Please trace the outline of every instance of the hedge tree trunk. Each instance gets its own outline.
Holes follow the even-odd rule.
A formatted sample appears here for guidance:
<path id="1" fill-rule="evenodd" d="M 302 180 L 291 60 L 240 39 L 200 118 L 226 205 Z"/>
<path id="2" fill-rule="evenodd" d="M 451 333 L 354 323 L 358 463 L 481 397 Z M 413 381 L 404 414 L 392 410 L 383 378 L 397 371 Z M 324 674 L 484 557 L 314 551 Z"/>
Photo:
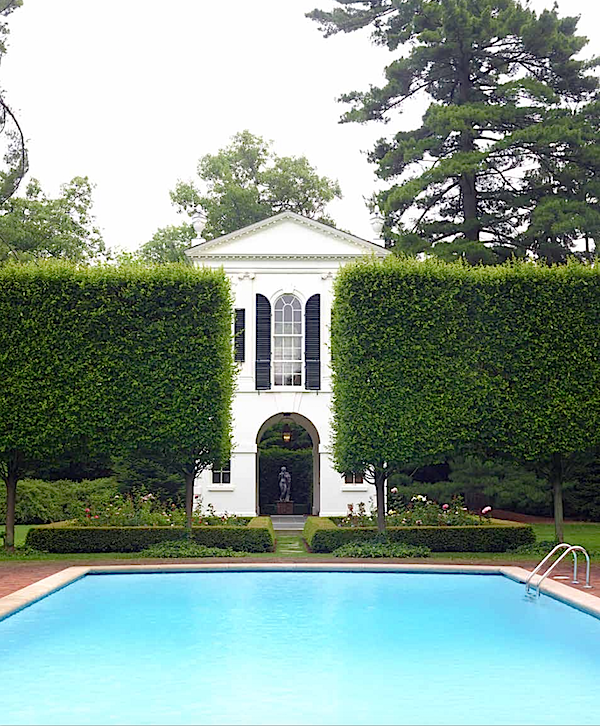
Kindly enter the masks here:
<path id="1" fill-rule="evenodd" d="M 5 478 L 6 488 L 6 511 L 5 534 L 5 549 L 10 552 L 14 552 L 14 540 L 16 493 L 18 474 L 17 472 L 9 468 L 8 472 Z"/>
<path id="2" fill-rule="evenodd" d="M 379 533 L 384 533 L 386 529 L 385 516 L 385 493 L 384 488 L 386 475 L 384 469 L 376 466 L 375 471 L 375 481 L 377 510 L 377 525 Z"/>
<path id="3" fill-rule="evenodd" d="M 550 483 L 552 484 L 555 527 L 555 533 L 557 541 L 561 543 L 564 542 L 564 527 L 563 494 L 564 464 L 562 455 L 557 453 L 552 455 L 550 474 Z"/>
<path id="4" fill-rule="evenodd" d="M 192 527 L 193 501 L 193 494 L 195 478 L 195 470 L 189 471 L 185 470 L 185 499 L 186 521 L 186 527 L 189 533 L 191 533 Z"/>

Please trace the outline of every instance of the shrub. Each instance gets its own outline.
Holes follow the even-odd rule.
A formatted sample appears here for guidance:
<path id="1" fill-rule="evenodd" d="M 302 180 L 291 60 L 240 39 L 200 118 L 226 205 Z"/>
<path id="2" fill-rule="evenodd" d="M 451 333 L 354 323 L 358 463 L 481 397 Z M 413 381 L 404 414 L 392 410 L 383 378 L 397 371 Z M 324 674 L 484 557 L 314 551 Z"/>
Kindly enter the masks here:
<path id="1" fill-rule="evenodd" d="M 209 547 L 186 539 L 158 543 L 145 549 L 140 552 L 140 556 L 146 557 L 167 558 L 190 558 L 219 557 L 242 557 L 247 553 L 234 550 L 230 548 Z"/>
<path id="2" fill-rule="evenodd" d="M 99 527 L 73 526 L 67 524 L 47 525 L 33 528 L 27 533 L 26 545 L 39 550 L 58 553 L 107 552 L 138 552 L 154 544 L 182 539 L 185 532 L 184 527 Z M 267 524 L 266 518 L 254 518 L 245 526 L 201 526 L 192 528 L 191 539 L 196 543 L 211 547 L 230 548 L 237 551 L 258 552 L 273 551 L 275 537 L 272 525 Z"/>
<path id="3" fill-rule="evenodd" d="M 350 542 L 334 550 L 333 557 L 364 558 L 405 558 L 430 557 L 431 551 L 428 547 L 420 546 L 414 546 L 396 542 L 388 542 Z"/>
<path id="4" fill-rule="evenodd" d="M 501 552 L 536 541 L 533 529 L 528 525 L 498 523 L 494 522 L 488 526 L 469 526 L 437 527 L 427 526 L 405 527 L 389 527 L 386 532 L 389 541 L 429 547 L 434 552 Z M 339 528 L 330 520 L 325 518 L 309 517 L 304 529 L 304 536 L 312 552 L 331 552 L 345 544 L 353 542 L 365 542 L 373 539 L 378 535 L 375 527 Z"/>
<path id="5" fill-rule="evenodd" d="M 43 524 L 73 518 L 87 507 L 98 507 L 110 501 L 119 490 L 115 478 L 103 478 L 94 480 L 85 480 L 78 482 L 68 480 L 48 481 L 36 479 L 25 479 L 20 482 L 17 494 L 15 517 L 17 524 Z M 4 522 L 6 513 L 6 499 L 0 496 L 0 521 Z"/>

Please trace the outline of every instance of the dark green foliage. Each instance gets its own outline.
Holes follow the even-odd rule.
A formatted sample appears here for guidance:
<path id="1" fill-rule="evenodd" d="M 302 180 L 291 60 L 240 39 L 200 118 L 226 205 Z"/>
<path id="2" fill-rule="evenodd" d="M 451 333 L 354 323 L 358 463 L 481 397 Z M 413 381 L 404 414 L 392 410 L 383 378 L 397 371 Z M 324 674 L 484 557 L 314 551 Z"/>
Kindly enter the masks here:
<path id="1" fill-rule="evenodd" d="M 342 121 L 398 121 L 398 113 L 421 96 L 430 101 L 420 128 L 398 132 L 390 139 L 380 139 L 371 155 L 379 178 L 396 182 L 374 198 L 386 216 L 387 238 L 401 250 L 414 255 L 424 251 L 449 259 L 462 258 L 473 262 L 495 263 L 528 250 L 548 262 L 564 261 L 578 241 L 600 237 L 599 182 L 600 173 L 598 79 L 593 72 L 598 60 L 582 61 L 580 53 L 588 41 L 577 33 L 577 17 L 559 18 L 556 8 L 536 14 L 527 4 L 512 0 L 339 0 L 332 11 L 315 10 L 308 16 L 319 22 L 326 36 L 370 27 L 374 43 L 385 46 L 394 54 L 382 86 L 344 95 L 341 100 L 353 106 Z"/>
<path id="2" fill-rule="evenodd" d="M 386 530 L 389 543 L 401 543 L 425 547 L 435 552 L 502 552 L 535 541 L 535 536 L 532 528 L 527 525 L 512 525 L 501 525 L 440 527 L 419 526 L 415 527 L 391 527 Z M 348 543 L 365 542 L 375 539 L 378 535 L 377 528 L 338 528 L 331 520 L 309 517 L 304 529 L 304 536 L 312 552 L 331 552 Z"/>
<path id="3" fill-rule="evenodd" d="M 207 218 L 206 227 L 201 235 L 207 240 L 232 232 L 281 212 L 290 211 L 333 225 L 332 221 L 324 212 L 325 204 L 342 195 L 338 183 L 325 177 L 320 177 L 305 157 L 279 157 L 270 150 L 270 143 L 246 130 L 234 135 L 231 144 L 214 155 L 207 154 L 198 162 L 198 174 L 207 191 L 204 195 L 191 183 L 179 182 L 171 197 L 179 211 L 193 214 L 198 207 L 202 208 Z"/>
<path id="4" fill-rule="evenodd" d="M 430 556 L 431 551 L 428 547 L 418 546 L 414 546 L 402 543 L 392 542 L 350 542 L 333 551 L 333 557 L 360 558 L 425 558 Z"/>
<path id="5" fill-rule="evenodd" d="M 569 518 L 600 522 L 600 456 L 596 455 L 583 469 L 577 472 L 572 486 L 565 490 L 565 516 Z"/>
<path id="6" fill-rule="evenodd" d="M 14 493 L 15 483 L 31 461 L 59 458 L 69 452 L 84 450 L 91 456 L 147 450 L 180 468 L 188 483 L 191 515 L 191 483 L 198 469 L 214 461 L 229 458 L 230 409 L 233 386 L 233 364 L 231 352 L 231 302 L 228 282 L 222 272 L 174 265 L 116 268 L 103 267 L 79 268 L 59 262 L 36 265 L 13 265 L 0 268 L 0 371 L 3 383 L 0 389 L 0 462 L 9 493 Z M 10 532 L 10 506 L 6 531 Z"/>
<path id="7" fill-rule="evenodd" d="M 119 483 L 120 493 L 128 493 L 135 489 L 144 489 L 163 500 L 169 499 L 177 503 L 183 502 L 185 490 L 185 482 L 180 468 L 175 464 L 163 459 L 158 455 L 140 452 L 133 452 L 129 455 L 114 460 L 112 466 L 115 476 Z"/>
<path id="8" fill-rule="evenodd" d="M 192 541 L 185 539 L 158 543 L 145 549 L 140 552 L 140 557 L 167 558 L 194 558 L 217 557 L 243 557 L 246 553 L 229 548 L 209 547 Z"/>
<path id="9" fill-rule="evenodd" d="M 473 455 L 452 458 L 450 465 L 450 483 L 456 491 L 467 493 L 483 493 L 487 502 L 498 508 L 523 512 L 536 511 L 549 515 L 551 511 L 552 493 L 547 479 L 528 468 L 509 461 L 504 461 L 498 458 L 486 459 Z"/>
<path id="10" fill-rule="evenodd" d="M 279 499 L 278 475 L 281 466 L 285 466 L 292 476 L 291 499 L 295 504 L 308 510 L 312 502 L 313 466 L 313 449 L 285 449 L 281 446 L 261 450 L 259 455 L 260 477 L 259 499 L 261 512 L 267 512 L 269 505 L 273 506 Z"/>
<path id="11" fill-rule="evenodd" d="M 138 552 L 154 544 L 182 539 L 186 530 L 180 527 L 77 527 L 49 525 L 32 529 L 27 533 L 26 545 L 39 550 L 58 553 L 107 552 Z M 265 521 L 256 522 L 257 517 L 247 527 L 223 526 L 193 527 L 190 537 L 193 542 L 210 547 L 230 548 L 237 551 L 258 552 L 272 551 L 274 546 L 274 534 Z"/>
<path id="12" fill-rule="evenodd" d="M 334 408 L 334 455 L 338 471 L 360 471 L 384 461 L 398 472 L 408 465 L 445 461 L 457 452 L 471 449 L 506 455 L 519 462 L 530 462 L 552 485 L 556 462 L 600 444 L 600 269 L 574 263 L 551 268 L 524 263 L 498 267 L 477 268 L 388 257 L 382 264 L 372 260 L 344 267 L 336 282 L 332 324 Z"/>

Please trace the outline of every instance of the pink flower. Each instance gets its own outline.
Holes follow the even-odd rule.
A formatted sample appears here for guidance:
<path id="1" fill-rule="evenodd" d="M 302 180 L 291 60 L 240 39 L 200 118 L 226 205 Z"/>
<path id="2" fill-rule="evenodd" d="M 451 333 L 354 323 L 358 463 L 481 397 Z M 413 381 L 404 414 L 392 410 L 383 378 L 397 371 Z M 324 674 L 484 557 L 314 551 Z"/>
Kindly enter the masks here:
<path id="1" fill-rule="evenodd" d="M 85 512 L 89 512 L 91 511 L 90 508 L 86 508 L 85 511 Z"/>
<path id="2" fill-rule="evenodd" d="M 94 515 L 93 519 L 94 518 L 96 519 L 99 518 L 99 515 Z"/>
<path id="3" fill-rule="evenodd" d="M 390 489 L 390 492 L 393 494 L 397 494 L 398 492 L 398 491 L 397 487 L 394 487 Z"/>
<path id="4" fill-rule="evenodd" d="M 491 512 L 492 508 L 491 506 L 487 506 L 482 509 L 482 514 L 486 514 L 490 512 Z"/>
<path id="5" fill-rule="evenodd" d="M 443 504 L 442 509 L 446 511 L 447 510 L 449 509 L 449 505 L 447 504 Z"/>

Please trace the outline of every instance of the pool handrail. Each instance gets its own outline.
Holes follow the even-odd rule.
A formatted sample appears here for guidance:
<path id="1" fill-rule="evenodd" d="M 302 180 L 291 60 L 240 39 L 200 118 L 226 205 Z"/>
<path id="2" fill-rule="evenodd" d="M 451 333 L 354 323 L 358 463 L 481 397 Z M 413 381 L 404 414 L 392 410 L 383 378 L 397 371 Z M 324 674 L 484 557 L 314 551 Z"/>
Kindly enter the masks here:
<path id="1" fill-rule="evenodd" d="M 586 584 L 582 586 L 585 589 L 592 589 L 590 582 L 590 559 L 586 550 L 581 545 L 572 545 L 565 543 L 561 543 L 554 547 L 552 551 L 543 559 L 527 578 L 526 583 L 526 595 L 529 595 L 529 588 L 533 577 L 555 552 L 562 548 L 566 548 L 539 579 L 535 585 L 536 597 L 540 597 L 540 588 L 542 583 L 554 569 L 568 554 L 572 554 L 574 559 L 573 575 L 572 584 L 578 584 L 577 575 L 577 552 L 582 552 L 586 559 Z"/>
<path id="2" fill-rule="evenodd" d="M 562 548 L 569 548 L 572 546 L 567 543 L 559 543 L 549 552 L 528 576 L 525 582 L 525 593 L 528 594 L 531 580 L 539 571 L 555 552 Z"/>

